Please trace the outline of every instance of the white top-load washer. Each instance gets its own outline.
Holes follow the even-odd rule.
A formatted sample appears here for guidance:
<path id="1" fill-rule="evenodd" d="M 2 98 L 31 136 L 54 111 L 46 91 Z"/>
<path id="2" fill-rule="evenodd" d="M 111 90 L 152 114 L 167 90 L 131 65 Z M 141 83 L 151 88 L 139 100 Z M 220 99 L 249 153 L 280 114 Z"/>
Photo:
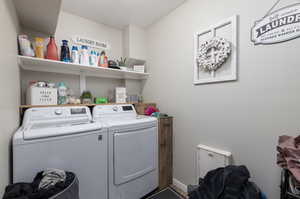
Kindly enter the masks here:
<path id="1" fill-rule="evenodd" d="M 35 108 L 27 109 L 25 113 L 22 125 L 13 136 L 13 182 L 31 182 L 37 173 L 48 168 L 55 168 L 73 172 L 76 174 L 79 180 L 79 194 L 81 199 L 108 199 L 108 193 L 107 146 L 108 137 L 107 132 L 108 130 L 102 127 L 101 123 L 94 123 L 92 119 L 89 107 L 50 107 L 48 108 Z"/>
<path id="2" fill-rule="evenodd" d="M 135 108 L 131 105 L 100 105 L 93 108 L 93 116 L 94 120 L 109 128 L 108 138 L 109 152 L 108 160 L 109 170 L 109 199 L 139 199 L 154 190 L 158 187 L 158 123 L 156 118 L 152 117 L 142 116 L 137 115 Z"/>

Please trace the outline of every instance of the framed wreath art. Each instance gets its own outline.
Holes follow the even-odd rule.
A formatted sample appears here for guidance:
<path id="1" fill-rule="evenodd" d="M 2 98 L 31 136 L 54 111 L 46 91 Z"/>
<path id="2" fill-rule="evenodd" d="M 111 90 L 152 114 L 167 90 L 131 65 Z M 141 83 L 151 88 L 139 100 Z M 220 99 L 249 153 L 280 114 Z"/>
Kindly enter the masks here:
<path id="1" fill-rule="evenodd" d="M 198 51 L 198 55 L 197 59 L 199 67 L 203 70 L 207 72 L 210 72 L 214 77 L 216 71 L 224 64 L 230 55 L 231 51 L 231 44 L 226 39 L 219 37 L 215 37 L 201 44 Z"/>
<path id="2" fill-rule="evenodd" d="M 228 81 L 232 81 L 237 79 L 237 16 L 232 16 L 234 17 L 229 18 L 205 31 L 195 34 L 194 76 L 194 84 L 201 84 L 217 82 Z M 227 28 L 230 26 L 230 29 Z"/>

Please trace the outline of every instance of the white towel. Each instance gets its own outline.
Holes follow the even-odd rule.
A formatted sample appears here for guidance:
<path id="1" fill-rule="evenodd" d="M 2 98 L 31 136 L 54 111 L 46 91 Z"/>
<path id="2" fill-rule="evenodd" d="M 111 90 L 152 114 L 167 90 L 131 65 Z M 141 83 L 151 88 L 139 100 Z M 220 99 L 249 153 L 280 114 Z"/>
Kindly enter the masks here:
<path id="1" fill-rule="evenodd" d="M 47 189 L 51 187 L 56 185 L 56 184 L 60 182 L 64 182 L 66 179 L 66 175 L 65 171 L 58 169 L 48 169 L 44 171 L 42 175 L 43 175 L 43 177 L 39 185 L 39 189 Z"/>

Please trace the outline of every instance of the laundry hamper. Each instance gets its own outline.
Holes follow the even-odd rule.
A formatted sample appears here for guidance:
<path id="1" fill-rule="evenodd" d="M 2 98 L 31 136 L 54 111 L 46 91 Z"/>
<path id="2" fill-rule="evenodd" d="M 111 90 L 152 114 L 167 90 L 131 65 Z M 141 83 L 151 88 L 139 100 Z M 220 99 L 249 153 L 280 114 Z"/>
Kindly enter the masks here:
<path id="1" fill-rule="evenodd" d="M 66 172 L 66 180 L 65 182 L 54 187 L 52 187 L 48 189 L 40 189 L 38 188 L 41 178 L 43 172 L 39 172 L 36 176 L 33 182 L 31 183 L 26 183 L 22 182 L 13 184 L 6 187 L 3 199 L 18 199 L 22 198 L 37 199 L 79 199 L 79 181 L 75 174 L 71 172 Z"/>
<path id="2" fill-rule="evenodd" d="M 71 173 L 72 172 L 67 172 L 67 175 L 71 175 L 73 179 L 71 181 L 69 185 L 64 189 L 58 193 L 48 199 L 79 199 L 79 183 L 78 179 L 75 174 Z"/>

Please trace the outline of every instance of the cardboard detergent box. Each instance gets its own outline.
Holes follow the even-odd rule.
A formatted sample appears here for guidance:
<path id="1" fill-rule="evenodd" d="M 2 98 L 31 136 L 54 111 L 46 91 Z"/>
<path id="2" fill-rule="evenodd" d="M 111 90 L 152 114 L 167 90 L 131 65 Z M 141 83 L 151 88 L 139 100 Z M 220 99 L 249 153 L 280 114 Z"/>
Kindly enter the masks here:
<path id="1" fill-rule="evenodd" d="M 137 72 L 141 73 L 145 73 L 145 65 L 134 65 L 133 68 L 134 71 Z"/>

